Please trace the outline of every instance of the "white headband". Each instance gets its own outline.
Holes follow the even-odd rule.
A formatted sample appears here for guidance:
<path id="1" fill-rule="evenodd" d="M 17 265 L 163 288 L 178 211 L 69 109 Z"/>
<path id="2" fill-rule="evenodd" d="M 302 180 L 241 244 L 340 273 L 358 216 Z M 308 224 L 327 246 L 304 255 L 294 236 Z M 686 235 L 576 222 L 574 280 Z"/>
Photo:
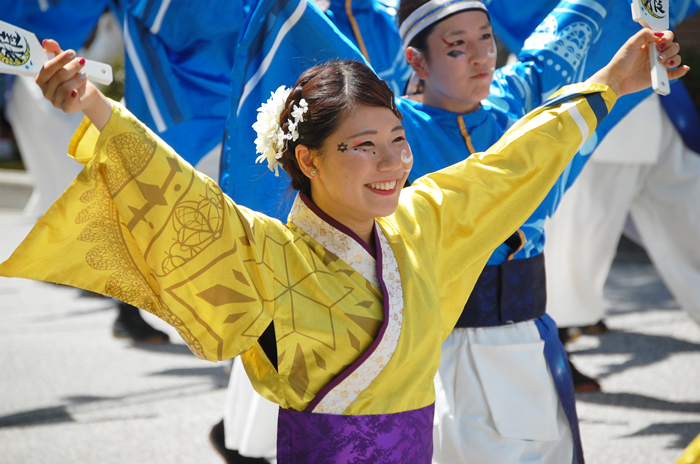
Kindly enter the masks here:
<path id="1" fill-rule="evenodd" d="M 428 27 L 447 16 L 460 11 L 465 10 L 479 9 L 483 11 L 488 15 L 488 11 L 485 5 L 481 1 L 467 0 L 430 0 L 408 16 L 399 29 L 399 32 L 404 48 L 407 48 L 415 36 Z"/>

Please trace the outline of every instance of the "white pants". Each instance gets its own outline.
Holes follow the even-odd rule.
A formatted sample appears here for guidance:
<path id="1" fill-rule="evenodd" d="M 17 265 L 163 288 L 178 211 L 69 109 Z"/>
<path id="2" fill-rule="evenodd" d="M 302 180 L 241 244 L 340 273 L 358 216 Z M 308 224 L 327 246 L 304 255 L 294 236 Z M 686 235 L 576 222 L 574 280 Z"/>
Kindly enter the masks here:
<path id="1" fill-rule="evenodd" d="M 573 462 L 574 445 L 570 425 L 559 400 L 554 382 L 547 365 L 543 351 L 544 343 L 534 322 L 529 321 L 505 326 L 486 328 L 456 328 L 443 344 L 441 363 L 435 382 L 436 391 L 433 462 L 440 464 L 474 463 L 505 464 L 533 463 L 546 464 L 564 464 Z"/>
<path id="2" fill-rule="evenodd" d="M 7 109 L 8 120 L 12 126 L 23 161 L 33 181 L 33 192 L 29 202 L 24 211 L 30 217 L 38 218 L 45 213 L 71 183 L 84 166 L 67 155 L 70 139 L 83 118 L 83 113 L 66 114 L 55 108 L 44 98 L 41 90 L 31 77 L 17 76 L 13 86 Z"/>
<path id="3" fill-rule="evenodd" d="M 629 213 L 650 258 L 665 284 L 682 307 L 700 324 L 700 156 L 687 148 L 664 112 L 658 107 L 661 114 L 661 137 L 657 161 L 652 164 L 617 163 L 590 161 L 572 187 L 566 194 L 558 210 L 546 225 L 545 259 L 547 272 L 548 313 L 560 328 L 591 325 L 602 319 L 605 308 L 603 290 L 626 219 Z M 644 126 L 640 126 L 636 132 L 612 130 L 609 136 L 619 139 L 643 138 Z"/>
<path id="4" fill-rule="evenodd" d="M 237 450 L 242 456 L 251 457 L 265 458 L 271 462 L 275 462 L 276 457 L 278 405 L 264 398 L 255 391 L 245 371 L 240 357 L 235 357 L 227 392 L 224 416 L 225 445 L 228 449 Z"/>

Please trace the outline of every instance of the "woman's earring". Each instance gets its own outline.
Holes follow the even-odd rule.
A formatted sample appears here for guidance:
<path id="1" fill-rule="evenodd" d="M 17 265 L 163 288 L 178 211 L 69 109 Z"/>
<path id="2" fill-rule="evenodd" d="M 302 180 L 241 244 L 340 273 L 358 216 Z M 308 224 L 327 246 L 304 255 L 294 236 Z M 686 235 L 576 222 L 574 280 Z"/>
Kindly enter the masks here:
<path id="1" fill-rule="evenodd" d="M 317 174 L 318 176 L 318 170 L 315 168 L 311 168 L 310 170 L 310 174 L 313 179 Z"/>

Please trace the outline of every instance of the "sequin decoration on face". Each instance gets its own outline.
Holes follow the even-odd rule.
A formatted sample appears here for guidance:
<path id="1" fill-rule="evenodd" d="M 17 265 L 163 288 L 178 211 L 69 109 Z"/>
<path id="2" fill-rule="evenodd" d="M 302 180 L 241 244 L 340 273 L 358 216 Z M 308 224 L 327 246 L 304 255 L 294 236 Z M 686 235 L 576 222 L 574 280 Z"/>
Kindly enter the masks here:
<path id="1" fill-rule="evenodd" d="M 343 143 L 340 143 L 337 147 L 338 151 L 339 151 L 342 153 L 344 153 L 348 148 L 347 144 Z"/>

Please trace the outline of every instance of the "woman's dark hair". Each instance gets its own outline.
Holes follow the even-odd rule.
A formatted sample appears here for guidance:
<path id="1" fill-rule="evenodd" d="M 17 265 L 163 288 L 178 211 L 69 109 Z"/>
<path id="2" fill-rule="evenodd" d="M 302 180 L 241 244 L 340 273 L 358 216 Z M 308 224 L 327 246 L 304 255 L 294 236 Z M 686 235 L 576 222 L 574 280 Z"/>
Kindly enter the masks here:
<path id="1" fill-rule="evenodd" d="M 296 159 L 295 152 L 296 145 L 305 145 L 311 150 L 320 150 L 326 140 L 353 109 L 359 106 L 367 106 L 388 108 L 401 120 L 401 115 L 395 105 L 394 94 L 385 81 L 379 79 L 369 67 L 359 61 L 333 61 L 310 68 L 301 75 L 289 96 L 280 117 L 281 128 L 288 133 L 288 124 L 294 105 L 298 106 L 302 97 L 308 104 L 308 111 L 303 115 L 304 120 L 298 126 L 299 138 L 295 141 L 289 140 L 281 159 L 282 167 L 291 176 L 291 187 L 310 196 L 310 181 L 301 170 Z"/>
<path id="2" fill-rule="evenodd" d="M 408 45 L 412 47 L 421 53 L 428 57 L 427 39 L 434 29 L 437 24 L 455 15 L 469 10 L 460 10 L 449 15 L 432 24 L 423 30 L 414 37 Z M 428 2 L 430 0 L 400 0 L 399 8 L 396 15 L 399 27 L 400 27 L 407 18 L 416 10 Z"/>
<path id="3" fill-rule="evenodd" d="M 400 0 L 399 8 L 398 8 L 396 16 L 398 21 L 399 28 L 407 18 L 417 9 L 430 1 L 428 0 Z M 409 45 L 410 46 L 427 56 L 427 38 L 434 29 L 437 23 L 434 23 L 416 35 L 411 41 Z"/>

